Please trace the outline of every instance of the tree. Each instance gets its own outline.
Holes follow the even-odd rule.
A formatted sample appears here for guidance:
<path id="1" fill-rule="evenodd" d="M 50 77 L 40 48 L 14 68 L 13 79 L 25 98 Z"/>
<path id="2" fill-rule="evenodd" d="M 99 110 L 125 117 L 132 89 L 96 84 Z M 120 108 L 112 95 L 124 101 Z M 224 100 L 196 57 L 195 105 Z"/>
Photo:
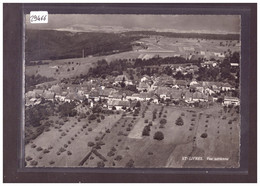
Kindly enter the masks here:
<path id="1" fill-rule="evenodd" d="M 239 52 L 234 52 L 230 58 L 230 63 L 240 63 L 240 56 Z"/>
<path id="2" fill-rule="evenodd" d="M 136 106 L 136 107 L 140 107 L 141 105 L 140 101 L 137 101 Z"/>
<path id="3" fill-rule="evenodd" d="M 160 124 L 166 124 L 167 122 L 167 120 L 165 119 L 161 119 L 160 122 Z"/>
<path id="4" fill-rule="evenodd" d="M 90 115 L 88 119 L 91 120 L 95 120 L 96 118 L 97 117 L 93 114 L 91 115 Z"/>
<path id="5" fill-rule="evenodd" d="M 161 131 L 157 131 L 154 135 L 154 137 L 152 137 L 156 140 L 160 140 L 159 141 L 164 139 L 164 136 L 162 132 Z"/>
<path id="6" fill-rule="evenodd" d="M 76 116 L 77 112 L 77 110 L 73 108 L 77 107 L 75 106 L 77 105 L 73 102 L 71 102 L 69 103 L 67 102 L 59 106 L 59 110 L 61 114 L 61 116 L 67 116 L 72 117 Z"/>
<path id="7" fill-rule="evenodd" d="M 175 123 L 176 125 L 181 126 L 184 124 L 183 120 L 180 116 L 179 119 L 178 117 Z"/>
<path id="8" fill-rule="evenodd" d="M 92 109 L 93 114 L 94 113 L 98 113 L 102 112 L 102 108 L 98 105 L 95 105 Z"/>
<path id="9" fill-rule="evenodd" d="M 203 133 L 202 135 L 201 133 L 201 138 L 207 138 L 208 134 L 207 136 L 207 133 Z"/>
<path id="10" fill-rule="evenodd" d="M 150 134 L 150 127 L 147 125 L 146 125 L 143 130 L 142 132 L 142 136 L 149 136 Z"/>

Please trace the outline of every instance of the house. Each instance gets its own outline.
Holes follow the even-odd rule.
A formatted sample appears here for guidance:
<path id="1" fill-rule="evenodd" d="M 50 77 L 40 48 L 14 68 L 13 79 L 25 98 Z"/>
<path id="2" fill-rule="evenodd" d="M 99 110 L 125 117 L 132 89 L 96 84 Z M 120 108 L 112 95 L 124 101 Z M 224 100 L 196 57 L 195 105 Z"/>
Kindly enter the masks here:
<path id="1" fill-rule="evenodd" d="M 51 91 L 57 94 L 60 93 L 61 93 L 62 89 L 59 85 L 55 84 L 57 85 L 53 85 L 50 89 L 50 91 Z"/>
<path id="2" fill-rule="evenodd" d="M 155 92 L 155 94 L 159 95 L 160 98 L 166 100 L 166 99 L 170 99 L 171 97 L 170 96 L 170 92 L 171 92 L 169 87 L 158 87 L 158 88 Z"/>
<path id="3" fill-rule="evenodd" d="M 72 101 L 74 101 L 75 97 L 74 93 L 68 93 L 65 98 L 64 101 L 70 103 Z"/>
<path id="4" fill-rule="evenodd" d="M 205 95 L 205 94 L 198 92 L 193 93 L 188 91 L 185 93 L 185 100 L 187 103 L 202 102 L 207 102 L 208 100 L 208 96 Z"/>
<path id="5" fill-rule="evenodd" d="M 138 86 L 137 89 L 137 90 L 147 92 L 145 91 L 149 91 L 151 87 L 150 86 L 148 83 L 141 81 Z"/>
<path id="6" fill-rule="evenodd" d="M 193 93 L 193 101 L 198 102 L 207 102 L 208 100 L 208 96 L 207 96 L 204 94 L 200 92 L 197 92 Z"/>
<path id="7" fill-rule="evenodd" d="M 239 67 L 239 63 L 230 63 L 231 67 Z"/>
<path id="8" fill-rule="evenodd" d="M 206 61 L 200 64 L 202 65 L 200 66 L 205 67 L 216 67 L 217 65 L 218 64 L 214 61 Z"/>
<path id="9" fill-rule="evenodd" d="M 221 83 L 219 82 L 211 82 L 211 88 L 215 93 L 219 93 L 221 89 Z"/>
<path id="10" fill-rule="evenodd" d="M 218 102 L 216 101 L 220 98 L 218 97 L 212 97 L 212 101 L 214 102 Z"/>
<path id="11" fill-rule="evenodd" d="M 65 91 L 62 92 L 57 94 L 56 93 L 55 99 L 61 101 L 65 101 L 65 99 L 68 93 Z"/>
<path id="12" fill-rule="evenodd" d="M 172 78 L 168 78 L 166 79 L 165 79 L 162 81 L 164 86 L 169 87 L 173 87 L 175 84 L 176 80 Z"/>
<path id="13" fill-rule="evenodd" d="M 84 96 L 85 98 L 85 92 L 82 90 L 77 90 L 77 94 L 81 96 Z"/>
<path id="14" fill-rule="evenodd" d="M 126 96 L 127 101 L 128 100 L 133 100 L 131 101 L 135 100 L 140 101 L 144 101 L 145 100 L 144 96 L 142 96 L 139 94 L 133 94 L 129 96 Z"/>
<path id="15" fill-rule="evenodd" d="M 190 91 L 194 92 L 197 91 L 203 93 L 204 91 L 204 87 L 201 82 L 197 82 L 197 84 L 194 84 L 190 86 Z"/>
<path id="16" fill-rule="evenodd" d="M 159 96 L 158 96 L 154 94 L 151 99 L 153 100 L 153 103 L 158 104 L 159 104 Z"/>
<path id="17" fill-rule="evenodd" d="M 199 67 L 195 65 L 189 65 L 185 67 L 185 72 L 188 73 L 193 74 L 198 71 Z"/>
<path id="18" fill-rule="evenodd" d="M 204 51 L 200 51 L 201 56 L 202 55 L 205 55 L 207 53 Z"/>
<path id="19" fill-rule="evenodd" d="M 226 56 L 222 53 L 216 52 L 214 52 L 214 55 L 219 58 L 224 58 Z"/>
<path id="20" fill-rule="evenodd" d="M 87 98 L 89 98 L 89 94 L 92 89 L 92 86 L 85 86 L 81 87 L 79 91 L 83 91 L 84 96 Z"/>
<path id="21" fill-rule="evenodd" d="M 224 91 L 228 91 L 232 89 L 232 86 L 228 83 L 224 83 L 223 85 L 222 83 L 221 90 Z"/>
<path id="22" fill-rule="evenodd" d="M 108 109 L 111 110 L 114 108 L 117 110 L 125 110 L 129 108 L 130 108 L 130 103 L 128 101 L 118 100 L 108 100 Z"/>
<path id="23" fill-rule="evenodd" d="M 29 98 L 31 99 L 26 99 L 25 107 L 26 106 L 37 105 L 41 103 L 41 98 Z"/>
<path id="24" fill-rule="evenodd" d="M 122 93 L 113 91 L 111 92 L 110 93 L 108 97 L 109 100 L 123 100 L 123 96 Z"/>
<path id="25" fill-rule="evenodd" d="M 190 84 L 190 86 L 200 84 L 194 79 L 190 82 L 189 86 Z"/>
<path id="26" fill-rule="evenodd" d="M 85 98 L 85 95 L 79 92 L 78 91 L 75 95 L 74 101 L 75 100 L 76 100 L 82 103 Z"/>
<path id="27" fill-rule="evenodd" d="M 237 106 L 240 105 L 240 101 L 239 98 L 235 97 L 224 97 L 223 105 L 229 106 L 227 105 L 233 105 Z"/>
<path id="28" fill-rule="evenodd" d="M 154 90 L 155 90 L 160 86 L 160 82 L 157 81 L 155 82 L 151 85 L 151 89 Z"/>
<path id="29" fill-rule="evenodd" d="M 171 89 L 170 94 L 170 99 L 173 100 L 178 101 L 176 100 L 181 100 L 182 98 L 182 91 L 178 90 Z"/>
<path id="30" fill-rule="evenodd" d="M 209 88 L 205 88 L 207 89 L 204 89 L 204 93 L 207 94 L 211 95 L 215 93 L 214 91 Z"/>
<path id="31" fill-rule="evenodd" d="M 37 96 L 36 92 L 34 91 L 28 91 L 25 95 L 25 97 L 30 99 L 31 98 L 36 98 Z"/>
<path id="32" fill-rule="evenodd" d="M 145 101 L 149 101 L 153 96 L 153 92 L 144 92 L 140 93 L 139 97 L 143 100 Z"/>
<path id="33" fill-rule="evenodd" d="M 184 68 L 181 66 L 180 66 L 176 68 L 176 72 L 180 71 L 180 72 L 184 71 Z"/>
<path id="34" fill-rule="evenodd" d="M 89 99 L 91 99 L 95 101 L 95 102 L 99 101 L 100 97 L 99 96 L 99 91 L 95 90 L 91 90 L 89 93 Z"/>
<path id="35" fill-rule="evenodd" d="M 123 82 L 126 84 L 124 85 L 132 85 L 133 84 L 131 80 L 129 80 L 129 77 L 128 79 L 126 75 L 120 75 L 116 77 L 113 84 L 116 85 L 117 85 Z"/>
<path id="36" fill-rule="evenodd" d="M 152 78 L 150 76 L 146 75 L 144 75 L 140 80 L 140 82 L 145 82 L 149 84 L 150 86 L 152 83 Z"/>
<path id="37" fill-rule="evenodd" d="M 43 89 L 34 89 L 33 91 L 35 92 L 36 96 L 37 97 L 41 97 L 43 95 L 44 91 Z"/>
<path id="38" fill-rule="evenodd" d="M 45 100 L 54 101 L 55 97 L 55 93 L 54 93 L 50 91 L 45 91 L 42 95 L 42 96 Z"/>
<path id="39" fill-rule="evenodd" d="M 186 92 L 184 98 L 185 96 L 185 102 L 190 103 L 194 103 L 193 98 L 193 93 L 192 93 L 188 91 Z"/>
<path id="40" fill-rule="evenodd" d="M 109 99 L 109 96 L 112 92 L 116 92 L 116 90 L 111 88 L 106 88 L 101 90 L 99 95 L 101 99 L 107 99 L 105 100 Z"/>
<path id="41" fill-rule="evenodd" d="M 157 78 L 156 77 L 156 81 L 160 86 L 173 87 L 171 86 L 175 85 L 175 81 L 177 80 L 171 77 L 172 76 L 164 75 L 164 74 L 162 75 Z"/>
<path id="42" fill-rule="evenodd" d="M 188 82 L 184 80 L 176 80 L 175 84 L 180 88 L 186 88 L 188 84 Z"/>

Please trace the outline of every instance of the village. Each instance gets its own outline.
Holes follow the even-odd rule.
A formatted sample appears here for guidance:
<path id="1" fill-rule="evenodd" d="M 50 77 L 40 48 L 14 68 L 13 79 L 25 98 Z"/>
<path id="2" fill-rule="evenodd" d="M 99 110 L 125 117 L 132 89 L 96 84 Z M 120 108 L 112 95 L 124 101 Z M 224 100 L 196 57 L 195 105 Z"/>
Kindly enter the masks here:
<path id="1" fill-rule="evenodd" d="M 215 167 L 236 167 L 239 150 L 240 119 L 239 115 L 240 99 L 240 86 L 239 81 L 240 55 L 237 41 L 217 42 L 218 47 L 212 40 L 171 39 L 174 44 L 168 47 L 177 47 L 175 53 L 167 49 L 168 39 L 162 38 L 150 37 L 145 44 L 145 38 L 135 46 L 132 51 L 113 54 L 105 56 L 84 56 L 84 50 L 81 58 L 58 60 L 47 60 L 27 67 L 25 102 L 25 166 L 30 167 L 40 167 L 44 166 L 57 167 L 69 166 L 98 167 L 124 167 L 128 168 L 139 167 Z M 226 162 L 207 162 L 199 164 L 195 161 L 183 161 L 182 156 L 198 155 L 203 156 L 206 162 L 206 156 L 219 156 L 229 160 Z M 205 50 L 208 45 L 211 50 Z"/>
<path id="2" fill-rule="evenodd" d="M 131 108 L 131 103 L 135 101 L 148 101 L 157 104 L 164 104 L 177 105 L 180 103 L 192 106 L 196 103 L 212 103 L 217 102 L 226 105 L 239 105 L 240 103 L 239 98 L 230 96 L 229 92 L 237 89 L 228 83 L 217 82 L 199 81 L 194 79 L 190 81 L 184 80 L 177 80 L 168 75 L 164 75 L 157 77 L 151 77 L 144 75 L 139 82 L 132 82 L 127 75 L 118 75 L 117 77 L 111 78 L 108 80 L 102 80 L 96 79 L 85 81 L 80 85 L 60 83 L 52 85 L 47 89 L 44 83 L 40 85 L 35 89 L 26 93 L 26 106 L 40 104 L 42 99 L 51 101 L 68 102 L 76 101 L 76 102 L 81 103 L 85 100 L 87 100 L 92 108 L 96 102 L 105 101 L 103 105 L 104 108 L 116 110 L 125 110 Z M 126 91 L 121 90 L 121 85 L 123 82 L 126 86 L 135 85 L 138 92 Z M 178 71 L 183 68 L 180 67 L 175 71 Z"/>

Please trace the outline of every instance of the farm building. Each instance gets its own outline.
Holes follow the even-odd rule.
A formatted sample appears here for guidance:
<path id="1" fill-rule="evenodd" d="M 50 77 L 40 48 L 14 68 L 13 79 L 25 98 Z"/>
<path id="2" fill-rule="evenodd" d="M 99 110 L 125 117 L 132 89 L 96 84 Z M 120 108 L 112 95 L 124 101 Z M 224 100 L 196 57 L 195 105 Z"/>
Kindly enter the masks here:
<path id="1" fill-rule="evenodd" d="M 207 102 L 208 100 L 208 96 L 205 95 L 205 94 L 198 92 L 193 93 L 191 92 L 186 92 L 185 95 L 185 100 L 187 103 L 202 102 Z"/>
<path id="2" fill-rule="evenodd" d="M 117 110 L 125 110 L 129 108 L 130 107 L 130 103 L 128 101 L 118 100 L 108 100 L 108 109 L 111 110 L 114 108 Z"/>
<path id="3" fill-rule="evenodd" d="M 234 106 L 240 105 L 240 101 L 239 98 L 235 97 L 224 97 L 223 105 L 227 105 L 225 106 L 232 105 L 236 105 Z"/>

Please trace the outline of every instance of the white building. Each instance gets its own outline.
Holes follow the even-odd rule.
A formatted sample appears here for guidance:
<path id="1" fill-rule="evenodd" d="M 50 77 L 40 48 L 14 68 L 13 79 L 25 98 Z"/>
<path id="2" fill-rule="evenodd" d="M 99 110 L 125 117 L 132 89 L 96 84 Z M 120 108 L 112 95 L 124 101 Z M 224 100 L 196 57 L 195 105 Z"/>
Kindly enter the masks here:
<path id="1" fill-rule="evenodd" d="M 236 105 L 234 106 L 240 105 L 240 101 L 239 98 L 235 97 L 225 97 L 224 100 L 223 105 L 227 105 L 225 106 L 232 105 Z"/>

